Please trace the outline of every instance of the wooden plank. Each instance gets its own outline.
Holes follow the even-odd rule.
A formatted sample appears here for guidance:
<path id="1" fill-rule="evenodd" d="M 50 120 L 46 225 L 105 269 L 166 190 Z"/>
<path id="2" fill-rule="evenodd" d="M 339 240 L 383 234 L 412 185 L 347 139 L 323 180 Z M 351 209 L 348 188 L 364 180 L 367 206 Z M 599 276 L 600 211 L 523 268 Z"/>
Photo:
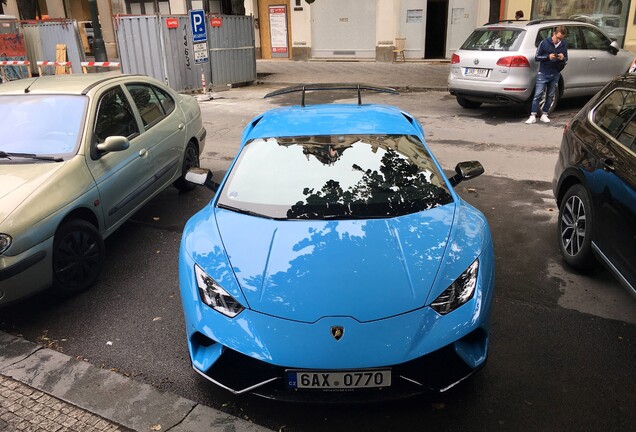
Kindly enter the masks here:
<path id="1" fill-rule="evenodd" d="M 55 62 L 67 62 L 67 48 L 65 44 L 56 44 L 56 57 Z M 55 74 L 68 74 L 68 67 L 64 66 L 55 66 Z"/>

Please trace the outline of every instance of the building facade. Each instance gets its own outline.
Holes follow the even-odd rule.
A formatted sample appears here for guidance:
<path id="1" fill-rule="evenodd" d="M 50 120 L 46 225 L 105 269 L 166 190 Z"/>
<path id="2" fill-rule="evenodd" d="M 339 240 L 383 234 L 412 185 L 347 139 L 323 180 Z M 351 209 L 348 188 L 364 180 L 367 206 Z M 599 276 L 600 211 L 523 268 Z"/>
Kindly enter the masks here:
<path id="1" fill-rule="evenodd" d="M 392 61 L 395 38 L 405 38 L 405 59 L 410 60 L 450 58 L 476 26 L 488 22 L 491 0 L 96 0 L 100 13 L 106 11 L 109 17 L 125 14 L 185 14 L 191 9 L 203 9 L 212 14 L 245 14 L 255 16 L 257 58 L 299 60 L 324 59 Z M 514 19 L 516 10 L 524 11 L 524 19 L 573 17 L 595 23 L 626 48 L 636 52 L 636 3 L 629 0 L 501 0 L 500 19 Z M 39 0 L 40 16 L 51 18 L 73 18 L 83 22 L 91 20 L 87 0 Z M 114 19 L 100 19 L 108 57 L 117 57 Z M 16 0 L 8 0 L 4 13 L 19 16 Z"/>

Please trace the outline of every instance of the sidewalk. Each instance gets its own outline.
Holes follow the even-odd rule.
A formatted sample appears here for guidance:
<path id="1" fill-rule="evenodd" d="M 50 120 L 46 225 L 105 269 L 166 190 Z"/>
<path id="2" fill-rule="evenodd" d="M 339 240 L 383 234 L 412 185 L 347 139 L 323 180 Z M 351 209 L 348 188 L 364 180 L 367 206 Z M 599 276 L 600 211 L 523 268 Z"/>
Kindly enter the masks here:
<path id="1" fill-rule="evenodd" d="M 393 87 L 401 91 L 446 90 L 448 75 L 450 71 L 450 61 L 429 61 L 385 63 L 379 62 L 311 61 L 268 60 L 257 60 L 257 84 L 289 85 L 307 83 L 337 83 L 348 82 L 370 84 Z"/>
<path id="2" fill-rule="evenodd" d="M 98 368 L 88 363 L 0 331 L 0 431 L 57 432 L 125 432 L 134 431 L 145 432 L 160 431 L 183 432 L 214 431 L 258 432 L 267 430 L 260 426 L 167 392 L 161 391 L 149 385 L 137 382 L 114 372 Z"/>

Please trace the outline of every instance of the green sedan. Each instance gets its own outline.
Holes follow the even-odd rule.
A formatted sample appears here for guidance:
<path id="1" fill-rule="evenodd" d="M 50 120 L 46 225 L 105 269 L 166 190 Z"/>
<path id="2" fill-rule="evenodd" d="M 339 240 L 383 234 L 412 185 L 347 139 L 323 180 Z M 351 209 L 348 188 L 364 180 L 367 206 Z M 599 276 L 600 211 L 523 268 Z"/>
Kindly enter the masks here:
<path id="1" fill-rule="evenodd" d="M 189 168 L 198 166 L 206 135 L 197 101 L 191 96 L 178 94 L 158 81 L 144 76 L 100 73 L 96 74 L 47 76 L 14 81 L 0 85 L 0 127 L 3 137 L 0 141 L 0 307 L 50 287 L 61 296 L 72 295 L 88 288 L 97 281 L 105 260 L 104 240 L 156 194 L 172 184 L 183 192 L 195 187 L 184 178 Z"/>

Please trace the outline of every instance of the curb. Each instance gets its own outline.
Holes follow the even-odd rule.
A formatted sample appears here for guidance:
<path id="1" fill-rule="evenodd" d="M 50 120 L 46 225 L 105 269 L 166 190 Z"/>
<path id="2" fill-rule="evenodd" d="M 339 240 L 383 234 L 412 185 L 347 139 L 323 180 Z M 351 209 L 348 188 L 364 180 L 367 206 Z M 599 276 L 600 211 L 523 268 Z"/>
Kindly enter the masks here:
<path id="1" fill-rule="evenodd" d="M 108 370 L 101 369 L 86 362 L 77 360 L 69 356 L 0 331 L 0 375 L 7 377 L 124 427 L 138 432 L 164 431 L 185 432 L 212 431 L 263 432 L 269 430 L 255 424 L 200 404 L 168 392 L 161 391 L 147 384 L 140 383 Z"/>

